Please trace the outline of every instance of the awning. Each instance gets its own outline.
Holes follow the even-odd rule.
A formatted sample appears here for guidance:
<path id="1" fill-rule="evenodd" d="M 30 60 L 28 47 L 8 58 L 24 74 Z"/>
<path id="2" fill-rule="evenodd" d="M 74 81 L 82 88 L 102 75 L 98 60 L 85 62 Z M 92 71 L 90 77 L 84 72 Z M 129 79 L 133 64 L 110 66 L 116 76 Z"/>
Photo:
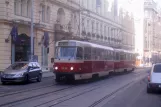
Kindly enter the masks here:
<path id="1" fill-rule="evenodd" d="M 15 42 L 17 41 L 18 31 L 17 27 L 15 26 L 14 25 L 10 33 L 10 34 L 12 38 L 12 41 Z"/>

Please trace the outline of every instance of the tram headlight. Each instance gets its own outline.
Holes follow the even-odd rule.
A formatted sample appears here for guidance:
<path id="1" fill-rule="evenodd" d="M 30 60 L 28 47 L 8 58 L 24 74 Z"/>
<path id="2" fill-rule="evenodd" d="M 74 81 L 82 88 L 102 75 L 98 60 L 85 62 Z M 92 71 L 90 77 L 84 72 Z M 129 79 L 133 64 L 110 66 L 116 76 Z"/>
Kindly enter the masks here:
<path id="1" fill-rule="evenodd" d="M 74 67 L 71 67 L 70 70 L 74 70 Z"/>
<path id="2" fill-rule="evenodd" d="M 58 70 L 58 67 L 55 67 L 55 70 Z"/>

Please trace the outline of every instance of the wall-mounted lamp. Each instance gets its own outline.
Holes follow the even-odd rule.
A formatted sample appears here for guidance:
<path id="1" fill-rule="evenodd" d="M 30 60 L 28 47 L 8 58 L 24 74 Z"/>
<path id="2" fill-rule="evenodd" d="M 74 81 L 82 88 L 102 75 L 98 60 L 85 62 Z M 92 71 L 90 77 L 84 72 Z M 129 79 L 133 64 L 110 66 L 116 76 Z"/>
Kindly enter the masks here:
<path id="1" fill-rule="evenodd" d="M 7 0 L 5 1 L 6 5 L 9 5 L 9 1 Z"/>
<path id="2" fill-rule="evenodd" d="M 8 43 L 9 41 L 9 37 L 5 39 L 5 43 Z"/>

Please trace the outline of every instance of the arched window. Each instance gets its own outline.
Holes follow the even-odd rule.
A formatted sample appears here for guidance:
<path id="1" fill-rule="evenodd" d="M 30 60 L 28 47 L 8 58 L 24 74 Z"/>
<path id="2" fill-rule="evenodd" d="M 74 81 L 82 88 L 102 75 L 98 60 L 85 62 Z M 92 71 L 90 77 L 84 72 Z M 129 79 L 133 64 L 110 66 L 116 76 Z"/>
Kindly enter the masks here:
<path id="1" fill-rule="evenodd" d="M 46 22 L 50 22 L 50 8 L 51 7 L 47 6 L 46 18 Z"/>
<path id="2" fill-rule="evenodd" d="M 64 24 L 65 22 L 65 13 L 63 8 L 59 8 L 57 12 L 57 22 L 61 24 Z"/>
<path id="3" fill-rule="evenodd" d="M 27 0 L 27 15 L 30 19 L 31 17 L 31 0 Z"/>
<path id="4" fill-rule="evenodd" d="M 14 3 L 14 10 L 16 15 L 21 15 L 21 4 L 22 0 L 15 0 Z"/>

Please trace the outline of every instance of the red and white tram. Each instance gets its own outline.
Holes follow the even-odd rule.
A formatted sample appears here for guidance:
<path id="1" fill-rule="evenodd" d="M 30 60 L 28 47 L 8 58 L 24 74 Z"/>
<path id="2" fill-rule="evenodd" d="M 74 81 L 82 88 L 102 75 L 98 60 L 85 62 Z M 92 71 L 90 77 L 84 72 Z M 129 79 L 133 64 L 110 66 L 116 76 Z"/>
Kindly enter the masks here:
<path id="1" fill-rule="evenodd" d="M 135 54 L 132 52 L 120 49 L 115 49 L 114 52 L 115 50 L 115 54 L 114 67 L 114 71 L 117 72 L 132 71 L 135 69 Z"/>
<path id="2" fill-rule="evenodd" d="M 109 75 L 109 73 L 127 71 L 131 69 L 132 70 L 134 69 L 133 64 L 132 58 L 131 58 L 133 53 L 123 50 L 114 49 L 110 47 L 99 45 L 83 41 L 69 40 L 63 40 L 56 43 L 56 54 L 54 68 L 54 72 L 56 77 L 56 81 L 58 82 L 62 80 L 62 79 L 75 80 L 89 79 L 95 77 L 99 77 Z"/>

